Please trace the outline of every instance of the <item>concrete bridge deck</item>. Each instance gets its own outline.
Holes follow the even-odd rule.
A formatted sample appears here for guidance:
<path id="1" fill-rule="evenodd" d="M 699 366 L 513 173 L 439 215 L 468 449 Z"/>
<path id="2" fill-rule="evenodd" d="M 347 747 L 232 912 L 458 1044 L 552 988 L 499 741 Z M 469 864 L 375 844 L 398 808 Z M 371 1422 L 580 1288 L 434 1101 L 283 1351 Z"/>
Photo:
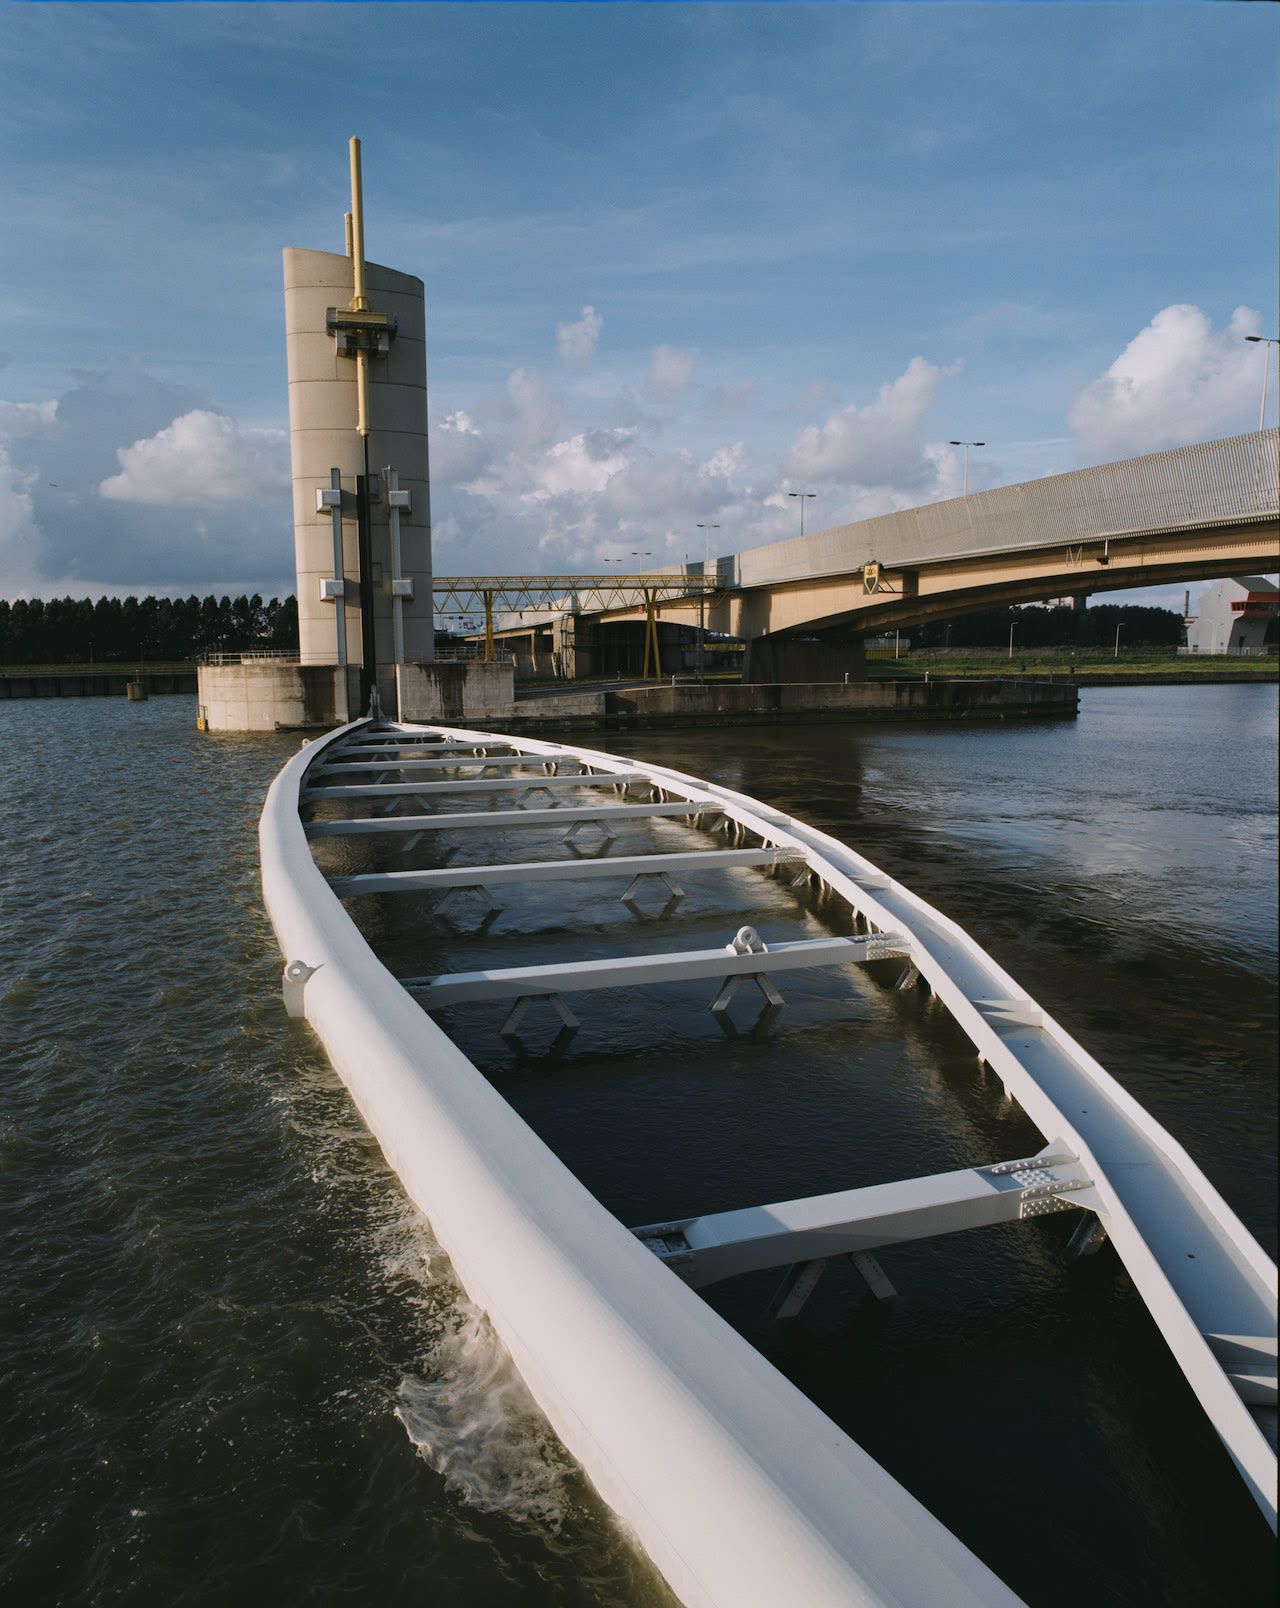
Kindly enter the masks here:
<path id="1" fill-rule="evenodd" d="M 812 633 L 842 626 L 859 635 L 935 618 L 1061 595 L 1084 594 L 1274 569 L 1280 562 L 1278 432 L 1271 429 L 1097 466 L 825 529 L 714 561 L 712 571 L 722 590 L 702 605 L 706 629 L 751 639 L 782 633 Z M 660 607 L 663 620 L 699 624 L 699 599 L 692 597 Z M 601 621 L 637 618 L 635 609 L 600 614 Z M 702 580 L 704 565 L 692 563 L 683 572 Z"/>

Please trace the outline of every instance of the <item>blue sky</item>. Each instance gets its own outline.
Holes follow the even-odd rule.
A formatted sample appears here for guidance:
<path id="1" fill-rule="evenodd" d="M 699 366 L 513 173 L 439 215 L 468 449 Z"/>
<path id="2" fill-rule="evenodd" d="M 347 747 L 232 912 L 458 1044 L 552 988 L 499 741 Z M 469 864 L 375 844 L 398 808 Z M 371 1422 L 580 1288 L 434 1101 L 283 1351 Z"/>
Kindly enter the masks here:
<path id="1" fill-rule="evenodd" d="M 1257 427 L 1264 349 L 1242 337 L 1276 327 L 1277 6 L 1223 3 L 625 3 L 587 4 L 1 4 L 0 187 L 0 596 L 293 589 L 280 251 L 289 244 L 341 251 L 349 134 L 363 138 L 368 255 L 427 282 L 436 566 L 440 573 L 562 572 L 621 557 L 641 568 L 701 553 L 707 523 L 725 553 L 795 533 L 795 489 L 813 490 L 808 529 L 960 493 L 958 437 L 987 442 L 969 456 L 971 490 Z"/>

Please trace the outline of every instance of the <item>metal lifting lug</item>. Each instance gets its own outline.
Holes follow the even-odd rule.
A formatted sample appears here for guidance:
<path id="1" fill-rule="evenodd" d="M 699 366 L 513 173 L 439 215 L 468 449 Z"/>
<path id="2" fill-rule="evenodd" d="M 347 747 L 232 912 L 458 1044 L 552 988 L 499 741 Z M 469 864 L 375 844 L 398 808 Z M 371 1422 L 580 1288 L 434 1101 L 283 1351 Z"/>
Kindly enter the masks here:
<path id="1" fill-rule="evenodd" d="M 299 960 L 288 962 L 283 970 L 282 987 L 283 1000 L 287 1016 L 292 1019 L 301 1019 L 305 1017 L 304 997 L 305 985 L 318 968 L 309 965 Z"/>

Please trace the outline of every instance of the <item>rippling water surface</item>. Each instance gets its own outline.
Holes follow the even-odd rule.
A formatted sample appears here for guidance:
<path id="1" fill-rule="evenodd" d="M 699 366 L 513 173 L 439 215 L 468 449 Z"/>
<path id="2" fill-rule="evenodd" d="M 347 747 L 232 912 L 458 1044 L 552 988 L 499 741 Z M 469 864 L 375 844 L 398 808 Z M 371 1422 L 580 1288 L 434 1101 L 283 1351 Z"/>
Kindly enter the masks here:
<path id="1" fill-rule="evenodd" d="M 305 1026 L 287 1023 L 278 1002 L 279 958 L 258 899 L 255 826 L 267 785 L 298 739 L 200 737 L 191 700 L 15 702 L 0 707 L 0 1072 L 2 1539 L 0 1598 L 11 1603 L 663 1604 L 667 1595 L 567 1463 L 357 1119 Z M 1275 1100 L 1275 689 L 1218 687 L 1092 690 L 1075 725 L 867 730 L 826 727 L 588 739 L 740 787 L 843 837 L 963 923 L 1176 1134 L 1272 1252 Z M 899 1252 L 892 1270 L 903 1298 L 871 1311 L 835 1276 L 784 1335 L 763 1320 L 769 1280 L 725 1286 L 715 1304 L 973 1544 L 1032 1604 L 1248 1604 L 1265 1600 L 1270 1553 L 1263 1527 L 1108 1255 L 1064 1277 L 1058 1220 Z M 513 1054 L 482 1017 L 458 1011 L 455 1030 L 490 1076 L 611 1206 L 631 1221 L 743 1203 L 744 1171 L 756 1200 L 869 1181 L 878 1154 L 987 1160 L 1026 1152 L 1025 1121 L 996 1107 L 953 1032 L 924 1002 L 858 986 L 837 996 L 796 983 L 770 1043 L 721 1035 L 703 1012 L 624 1003 L 558 1054 Z M 605 927 L 566 907 L 565 933 L 607 946 Z M 391 950 L 406 941 L 400 916 L 380 934 Z M 691 922 L 719 919 L 709 894 Z"/>

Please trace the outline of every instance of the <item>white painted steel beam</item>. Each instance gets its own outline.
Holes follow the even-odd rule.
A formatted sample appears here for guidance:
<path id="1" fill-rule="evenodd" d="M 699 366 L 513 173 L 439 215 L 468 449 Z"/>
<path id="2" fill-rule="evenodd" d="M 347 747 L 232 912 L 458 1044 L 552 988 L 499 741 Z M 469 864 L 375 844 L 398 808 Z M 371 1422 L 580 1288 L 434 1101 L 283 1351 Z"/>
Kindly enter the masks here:
<path id="1" fill-rule="evenodd" d="M 375 784 L 332 785 L 317 788 L 305 787 L 300 794 L 301 804 L 340 798 L 378 798 L 436 793 L 509 791 L 530 788 L 604 787 L 649 781 L 648 772 L 630 769 L 616 772 L 595 772 L 570 776 L 546 775 L 540 772 L 515 777 L 494 779 L 471 779 Z"/>
<path id="2" fill-rule="evenodd" d="M 382 744 L 374 742 L 353 743 L 335 750 L 323 760 L 312 766 L 312 770 L 328 765 L 347 754 L 370 755 L 394 755 L 403 753 L 409 756 L 444 757 L 455 755 L 462 757 L 483 757 L 496 751 L 500 757 L 521 753 L 517 746 L 503 739 L 493 739 L 492 744 L 433 742 L 408 740 Z"/>
<path id="3" fill-rule="evenodd" d="M 341 899 L 371 893 L 389 893 L 490 884 L 632 876 L 649 873 L 674 874 L 692 870 L 723 870 L 738 867 L 770 867 L 804 858 L 803 854 L 791 849 L 724 849 L 696 852 L 449 867 L 331 877 L 328 884 Z"/>
<path id="4" fill-rule="evenodd" d="M 581 762 L 571 757 L 564 761 L 545 761 L 538 756 L 522 755 L 459 755 L 447 758 L 380 758 L 376 760 L 340 761 L 313 766 L 310 774 L 324 776 L 337 773 L 367 771 L 386 773 L 455 770 L 463 766 L 495 768 L 564 763 L 580 766 Z M 544 772 L 538 771 L 531 774 L 541 776 Z"/>
<path id="5" fill-rule="evenodd" d="M 730 944 L 724 948 L 614 957 L 565 965 L 542 965 L 493 969 L 403 980 L 403 986 L 413 991 L 426 1009 L 554 992 L 575 992 L 794 970 L 816 967 L 861 964 L 907 952 L 906 940 L 895 934 L 882 934 L 864 938 L 832 938 L 781 943 L 765 951 L 738 951 Z"/>
<path id="6" fill-rule="evenodd" d="M 1076 1157 L 1056 1151 L 1023 1160 L 635 1228 L 632 1232 L 693 1288 L 748 1272 L 821 1260 L 1082 1206 L 1092 1193 L 1092 1181 Z"/>
<path id="7" fill-rule="evenodd" d="M 499 810 L 330 821 L 307 823 L 305 829 L 308 839 L 348 835 L 480 828 L 503 829 L 514 826 L 536 826 L 598 823 L 604 828 L 620 820 L 654 817 L 686 818 L 721 814 L 721 806 L 712 800 L 688 802 Z"/>

